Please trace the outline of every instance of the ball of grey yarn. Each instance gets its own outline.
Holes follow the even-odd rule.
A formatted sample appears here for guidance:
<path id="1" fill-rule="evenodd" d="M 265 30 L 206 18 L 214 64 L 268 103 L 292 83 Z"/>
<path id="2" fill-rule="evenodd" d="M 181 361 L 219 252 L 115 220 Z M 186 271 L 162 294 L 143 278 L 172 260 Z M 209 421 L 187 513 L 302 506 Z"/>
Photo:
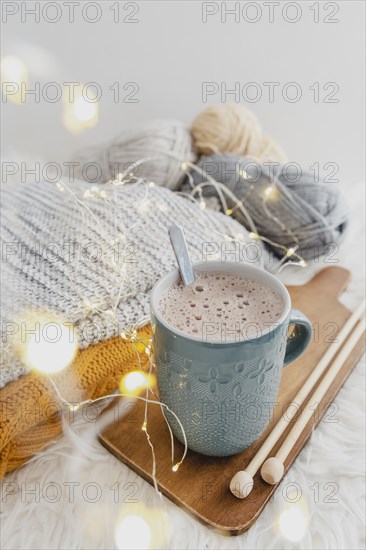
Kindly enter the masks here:
<path id="1" fill-rule="evenodd" d="M 295 236 L 299 244 L 299 253 L 306 259 L 315 259 L 321 255 L 334 252 L 331 245 L 340 241 L 348 222 L 348 216 L 343 197 L 334 184 L 329 184 L 322 181 L 317 182 L 313 172 L 301 170 L 294 164 L 265 166 L 254 163 L 252 159 L 235 155 L 234 154 L 202 156 L 197 165 L 215 180 L 225 185 L 241 201 L 253 220 L 260 235 L 288 247 L 296 245 Z M 200 183 L 207 181 L 207 178 L 193 170 L 182 186 L 182 191 L 189 192 Z M 235 202 L 227 198 L 228 208 L 233 209 L 232 216 L 248 228 L 248 221 L 240 210 L 235 207 Z M 202 188 L 203 197 L 218 196 L 215 187 L 210 185 Z M 271 216 L 267 215 L 263 207 L 263 199 L 269 186 L 274 189 L 266 203 Z M 271 247 L 276 254 L 284 255 L 277 247 Z M 276 223 L 274 216 L 282 223 Z"/>
<path id="2" fill-rule="evenodd" d="M 152 181 L 157 185 L 162 186 L 175 190 L 180 186 L 184 177 L 184 173 L 181 168 L 183 162 L 194 161 L 196 157 L 192 149 L 191 135 L 188 127 L 176 120 L 156 120 L 148 123 L 137 125 L 132 129 L 124 131 L 108 143 L 100 146 L 87 148 L 75 155 L 73 162 L 77 163 L 74 171 L 75 177 L 93 183 L 105 182 L 117 178 L 118 173 L 126 171 L 136 177 Z M 133 164 L 142 159 L 148 159 L 144 163 L 135 165 Z"/>

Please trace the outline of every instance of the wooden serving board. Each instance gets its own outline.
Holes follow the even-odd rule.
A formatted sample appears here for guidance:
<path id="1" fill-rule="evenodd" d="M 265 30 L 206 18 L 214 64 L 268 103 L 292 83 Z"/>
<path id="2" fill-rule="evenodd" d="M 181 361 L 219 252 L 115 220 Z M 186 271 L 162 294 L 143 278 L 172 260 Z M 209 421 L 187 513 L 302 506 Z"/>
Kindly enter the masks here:
<path id="1" fill-rule="evenodd" d="M 301 357 L 283 370 L 281 386 L 274 417 L 266 431 L 258 441 L 240 454 L 226 458 L 208 457 L 189 451 L 185 460 L 177 472 L 172 472 L 170 438 L 159 406 L 150 405 L 148 415 L 149 433 L 155 449 L 157 470 L 156 476 L 160 489 L 167 497 L 206 524 L 224 534 L 239 535 L 250 527 L 259 515 L 277 487 L 266 484 L 261 478 L 259 473 L 255 476 L 253 491 L 246 500 L 239 500 L 230 493 L 229 484 L 233 475 L 246 467 L 280 417 L 282 412 L 296 394 L 346 321 L 350 313 L 337 299 L 350 280 L 350 272 L 340 267 L 329 267 L 322 270 L 306 285 L 288 287 L 294 306 L 304 312 L 314 324 L 314 333 L 311 345 Z M 101 443 L 118 458 L 151 483 L 152 459 L 145 433 L 141 429 L 144 405 L 140 402 L 121 420 L 114 414 L 115 419 L 103 431 L 100 436 Z M 319 406 L 318 413 L 309 421 L 285 463 L 285 471 L 288 470 L 364 351 L 365 339 L 361 338 Z M 292 422 L 273 450 L 272 455 L 276 452 L 291 427 Z M 176 440 L 176 457 L 181 457 L 183 446 Z M 111 406 L 121 407 L 122 399 Z M 330 406 L 327 415 L 334 414 Z"/>

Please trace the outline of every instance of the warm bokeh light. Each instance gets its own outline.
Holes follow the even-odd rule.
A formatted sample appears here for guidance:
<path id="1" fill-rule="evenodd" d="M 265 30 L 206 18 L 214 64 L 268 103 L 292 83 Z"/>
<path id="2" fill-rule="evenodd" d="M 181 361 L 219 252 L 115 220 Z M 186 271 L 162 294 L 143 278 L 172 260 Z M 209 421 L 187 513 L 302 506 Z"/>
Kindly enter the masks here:
<path id="1" fill-rule="evenodd" d="M 151 546 L 151 540 L 152 536 L 150 527 L 146 520 L 137 515 L 130 515 L 122 519 L 122 520 L 116 528 L 115 533 L 115 538 L 116 544 L 119 550 L 134 550 L 149 549 Z"/>
<path id="2" fill-rule="evenodd" d="M 83 123 L 87 122 L 95 118 L 97 110 L 97 104 L 87 102 L 83 97 L 79 97 L 73 105 L 73 111 L 76 119 Z"/>
<path id="3" fill-rule="evenodd" d="M 20 325 L 20 331 L 17 337 L 17 347 L 24 363 L 31 369 L 47 374 L 52 374 L 60 371 L 69 365 L 72 361 L 77 350 L 77 340 L 74 328 L 71 324 L 61 319 L 45 313 L 38 313 L 24 318 Z"/>
<path id="4" fill-rule="evenodd" d="M 73 97 L 66 91 L 64 95 L 64 107 L 63 122 L 65 127 L 72 133 L 79 133 L 85 129 L 93 127 L 98 123 L 99 117 L 99 107 L 98 102 L 90 101 L 90 90 L 87 95 L 82 85 L 73 88 Z"/>
<path id="5" fill-rule="evenodd" d="M 169 533 L 169 524 L 167 514 L 159 508 L 147 508 L 141 503 L 136 503 L 128 506 L 124 506 L 117 520 L 114 533 L 116 546 L 120 550 L 147 550 L 155 548 L 165 548 Z"/>
<path id="6" fill-rule="evenodd" d="M 14 103 L 20 104 L 22 101 L 21 86 L 23 82 L 26 87 L 28 83 L 28 71 L 24 62 L 20 58 L 10 55 L 1 59 L 1 72 L 2 90 L 5 97 Z"/>
<path id="7" fill-rule="evenodd" d="M 122 394 L 137 395 L 142 390 L 155 385 L 155 376 L 151 374 L 145 372 L 141 370 L 133 371 L 126 374 L 121 379 L 119 387 Z"/>
<path id="8" fill-rule="evenodd" d="M 1 61 L 1 79 L 6 80 L 17 82 L 21 82 L 22 77 L 27 74 L 27 70 L 25 65 L 22 60 L 17 57 L 13 56 L 5 56 Z"/>
<path id="9" fill-rule="evenodd" d="M 300 541 L 306 533 L 309 520 L 309 516 L 307 504 L 305 497 L 301 493 L 300 496 L 297 488 L 293 490 L 290 490 L 288 494 L 286 492 L 286 504 L 284 509 L 279 516 L 277 525 L 283 537 L 290 541 L 295 543 Z"/>
<path id="10" fill-rule="evenodd" d="M 287 509 L 281 513 L 279 520 L 279 524 L 281 532 L 285 538 L 292 542 L 299 542 L 304 536 L 306 532 L 307 524 L 307 520 L 306 516 L 304 512 L 300 507 L 294 504 Z"/>

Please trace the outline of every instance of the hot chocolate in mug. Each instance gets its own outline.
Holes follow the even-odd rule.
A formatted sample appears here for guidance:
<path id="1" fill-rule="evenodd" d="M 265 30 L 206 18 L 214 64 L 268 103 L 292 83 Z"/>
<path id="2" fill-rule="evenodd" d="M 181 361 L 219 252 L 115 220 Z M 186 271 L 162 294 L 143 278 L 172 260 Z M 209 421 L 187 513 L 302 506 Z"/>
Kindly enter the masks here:
<path id="1" fill-rule="evenodd" d="M 283 311 L 275 323 L 260 330 L 258 334 L 233 340 L 209 342 L 203 340 L 202 335 L 188 334 L 172 326 L 164 318 L 159 307 L 163 293 L 180 279 L 178 270 L 167 274 L 155 284 L 151 294 L 151 313 L 153 329 L 153 343 L 160 400 L 168 406 L 178 417 L 184 429 L 188 445 L 191 450 L 210 456 L 229 456 L 242 451 L 258 439 L 270 421 L 278 394 L 282 368 L 298 357 L 309 344 L 311 336 L 311 323 L 301 312 L 291 307 L 290 296 L 285 286 L 275 277 L 262 269 L 248 265 L 231 262 L 211 262 L 194 264 L 194 271 L 228 274 L 255 281 L 277 293 L 283 300 Z M 174 416 L 166 411 L 166 417 L 175 436 L 183 443 L 182 430 Z M 295 329 L 288 338 L 288 325 L 295 325 Z"/>

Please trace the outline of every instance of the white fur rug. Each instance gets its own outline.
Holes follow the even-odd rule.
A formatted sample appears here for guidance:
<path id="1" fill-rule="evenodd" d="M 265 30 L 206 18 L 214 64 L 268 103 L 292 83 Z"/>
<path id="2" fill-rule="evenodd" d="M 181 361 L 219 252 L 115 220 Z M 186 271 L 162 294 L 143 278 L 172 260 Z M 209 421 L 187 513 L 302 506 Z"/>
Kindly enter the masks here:
<path id="1" fill-rule="evenodd" d="M 107 549 L 116 548 L 114 532 L 121 513 L 144 514 L 145 507 L 157 509 L 149 515 L 153 518 L 152 531 L 155 536 L 153 544 L 156 548 L 187 549 L 294 549 L 365 549 L 365 486 L 364 482 L 365 454 L 365 363 L 362 359 L 336 398 L 337 410 L 334 416 L 335 422 L 322 421 L 259 518 L 251 529 L 239 537 L 228 538 L 221 536 L 202 525 L 165 498 L 160 498 L 151 486 L 106 451 L 96 440 L 98 425 L 78 419 L 70 426 L 66 426 L 62 437 L 24 467 L 6 477 L 2 485 L 1 544 L 3 549 Z M 339 264 L 353 271 L 352 283 L 342 299 L 350 309 L 355 308 L 364 294 L 364 268 L 363 243 L 364 227 L 362 204 L 363 184 L 352 188 L 354 198 L 350 205 L 353 223 L 339 256 Z M 122 548 L 143 548 L 146 524 L 125 525 Z M 286 283 L 302 283 L 325 265 L 318 263 L 305 271 L 286 274 Z M 292 506 L 287 500 L 295 499 L 294 490 L 301 499 Z M 137 503 L 128 503 L 132 499 L 138 499 Z M 283 498 L 287 491 L 288 499 Z"/>

